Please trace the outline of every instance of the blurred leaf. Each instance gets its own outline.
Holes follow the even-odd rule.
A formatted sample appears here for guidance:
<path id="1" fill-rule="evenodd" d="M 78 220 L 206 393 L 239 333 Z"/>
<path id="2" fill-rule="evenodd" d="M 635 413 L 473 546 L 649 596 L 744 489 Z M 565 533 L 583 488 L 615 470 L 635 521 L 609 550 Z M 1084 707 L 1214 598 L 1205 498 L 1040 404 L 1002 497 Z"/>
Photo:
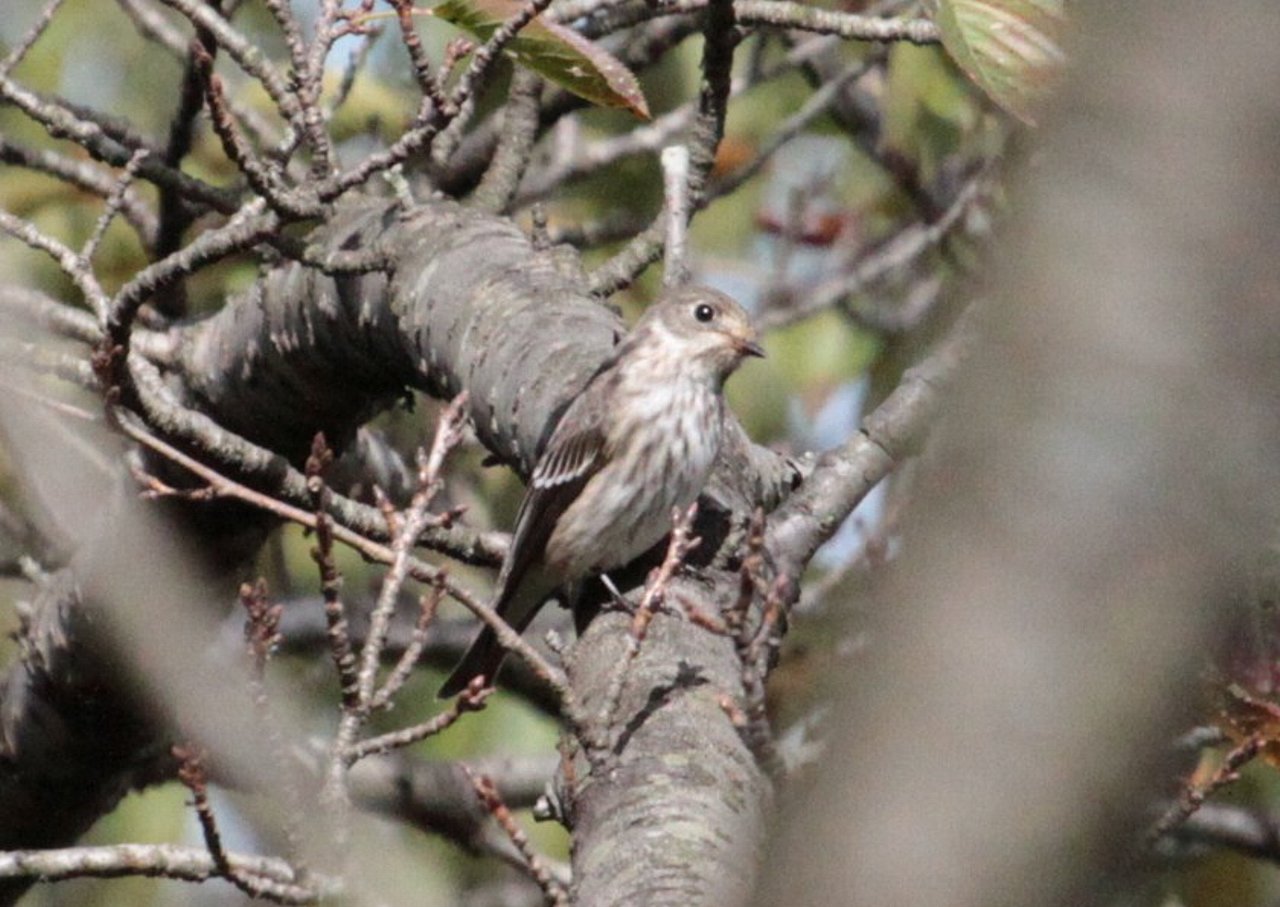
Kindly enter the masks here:
<path id="1" fill-rule="evenodd" d="M 980 117 L 978 97 L 963 74 L 950 64 L 945 53 L 938 47 L 915 47 L 903 44 L 895 47 L 891 52 L 884 101 L 884 145 L 918 166 L 922 180 L 930 180 L 949 157 L 961 150 L 963 138 L 977 128 Z"/>
<path id="2" fill-rule="evenodd" d="M 1065 20 L 1062 0 L 940 0 L 936 18 L 944 46 L 958 65 L 999 105 L 1025 122 L 1034 123 L 1033 111 L 1052 86 L 1066 59 L 1059 40 Z"/>
<path id="3" fill-rule="evenodd" d="M 509 46 L 510 53 L 523 65 L 578 96 L 600 106 L 624 108 L 645 119 L 650 119 L 648 104 L 635 76 L 626 66 L 602 48 L 571 29 L 555 23 L 544 21 L 539 17 L 524 27 Z M 446 0 L 432 9 L 434 15 L 469 32 L 481 40 L 487 40 L 506 21 L 515 17 L 525 5 L 515 0 Z"/>

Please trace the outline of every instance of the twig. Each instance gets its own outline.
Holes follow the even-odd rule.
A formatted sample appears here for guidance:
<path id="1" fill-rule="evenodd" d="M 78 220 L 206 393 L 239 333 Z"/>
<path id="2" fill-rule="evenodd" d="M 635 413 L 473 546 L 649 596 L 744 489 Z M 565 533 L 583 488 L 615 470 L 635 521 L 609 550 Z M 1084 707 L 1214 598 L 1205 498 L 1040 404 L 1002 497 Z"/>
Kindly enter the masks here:
<path id="1" fill-rule="evenodd" d="M 449 124 L 439 136 L 432 150 L 433 159 L 438 163 L 446 162 L 456 149 L 475 109 L 482 89 L 499 54 L 515 39 L 519 32 L 550 5 L 551 0 L 526 0 L 517 13 L 494 32 L 473 54 L 469 65 L 449 99 L 452 109 Z"/>
<path id="2" fill-rule="evenodd" d="M 739 38 L 735 24 L 735 5 L 733 0 L 707 0 L 706 20 L 703 28 L 704 46 L 702 61 L 703 80 L 700 87 L 698 109 L 687 143 L 690 157 L 688 188 L 689 205 L 695 210 L 700 206 L 719 144 L 723 136 L 727 105 L 731 89 L 731 72 L 733 57 Z M 651 263 L 661 257 L 666 231 L 666 219 L 661 213 L 646 229 L 632 239 L 625 248 L 590 275 L 589 288 L 594 295 L 607 296 L 629 284 Z"/>
<path id="3" fill-rule="evenodd" d="M 948 238 L 969 212 L 985 198 L 992 186 L 990 166 L 983 168 L 966 183 L 946 210 L 936 221 L 913 223 L 861 258 L 848 273 L 840 275 L 806 291 L 798 304 L 785 307 L 773 305 L 760 318 L 762 328 L 769 329 L 786 325 L 821 312 L 874 284 L 893 272 L 907 267 Z"/>
<path id="4" fill-rule="evenodd" d="M 414 24 L 413 17 L 414 11 L 413 0 L 390 0 L 395 12 L 400 29 L 401 39 L 408 53 L 418 85 L 424 99 L 429 101 L 433 110 L 442 115 L 450 114 L 449 103 L 443 93 L 440 80 L 432 73 L 429 59 Z"/>
<path id="5" fill-rule="evenodd" d="M 0 851 L 0 878 L 37 878 L 48 881 L 95 877 L 100 878 L 134 877 L 140 875 L 153 876 L 193 882 L 202 882 L 222 877 L 207 849 L 163 844 L 125 844 L 99 847 L 78 847 L 44 850 Z M 320 897 L 336 895 L 341 891 L 338 880 L 308 875 L 307 880 L 315 888 L 302 888 L 296 869 L 281 859 L 226 852 L 226 863 L 236 872 L 287 889 L 296 889 L 297 899 L 281 898 L 278 902 L 289 904 L 310 904 Z"/>
<path id="6" fill-rule="evenodd" d="M 221 78 L 212 70 L 213 58 L 200 44 L 193 44 L 192 53 L 194 63 L 201 78 L 210 113 L 210 121 L 226 155 L 246 179 L 253 191 L 275 211 L 286 217 L 303 217 L 307 211 L 294 207 L 285 192 L 279 174 L 261 160 L 241 134 L 227 102 Z"/>
<path id="7" fill-rule="evenodd" d="M 938 44 L 941 39 L 937 26 L 930 20 L 922 18 L 879 17 L 834 11 L 785 0 L 737 0 L 734 4 L 736 17 L 741 24 L 808 31 L 862 41 L 891 42 L 903 41 L 920 45 Z M 665 14 L 688 13 L 707 7 L 710 0 L 663 0 L 657 7 Z"/>
<path id="8" fill-rule="evenodd" d="M 286 506 L 293 505 L 295 512 L 309 513 L 308 521 L 301 524 L 314 529 L 313 499 L 307 478 L 281 457 L 225 429 L 204 414 L 186 408 L 175 402 L 154 365 L 136 356 L 130 356 L 130 368 L 134 384 L 148 421 L 170 437 L 179 437 L 239 476 L 265 484 Z M 490 566 L 500 563 L 506 548 L 505 537 L 498 533 L 476 533 L 459 526 L 449 527 L 431 527 L 421 540 L 424 545 L 467 563 Z M 353 535 L 375 540 L 387 537 L 385 521 L 376 509 L 330 491 L 326 496 L 326 512 L 349 533 L 336 532 L 336 537 L 346 545 Z M 294 516 L 280 512 L 282 518 L 298 523 Z"/>
<path id="9" fill-rule="evenodd" d="M 861 429 L 846 443 L 823 453 L 802 485 L 769 518 L 765 543 L 780 574 L 797 575 L 819 546 L 833 534 L 867 493 L 917 448 L 933 424 L 940 407 L 941 392 L 958 371 L 973 345 L 972 321 L 977 303 L 971 303 L 941 342 L 918 365 L 908 370 L 895 390 L 864 420 Z"/>
<path id="10" fill-rule="evenodd" d="M 431 519 L 427 509 L 443 484 L 442 471 L 445 459 L 461 440 L 466 420 L 466 392 L 456 397 L 441 414 L 430 453 L 419 457 L 419 488 L 402 518 L 401 527 L 393 544 L 393 560 L 370 618 L 370 628 L 362 651 L 358 680 L 358 697 L 361 708 L 366 710 L 372 707 L 378 667 L 398 595 L 409 572 L 411 552 L 419 534 Z M 436 580 L 442 587 L 447 581 L 447 577 L 440 571 Z"/>
<path id="11" fill-rule="evenodd" d="M 243 206 L 224 226 L 203 233 L 181 250 L 139 271 L 113 297 L 105 314 L 106 338 L 103 343 L 115 361 L 107 385 L 120 384 L 125 377 L 123 367 L 128 355 L 133 324 L 141 307 L 155 292 L 207 264 L 255 245 L 274 233 L 281 223 L 275 213 L 265 212 L 266 200 L 256 199 Z"/>
<path id="12" fill-rule="evenodd" d="M 356 692 L 354 705 L 344 707 L 331 750 L 331 760 L 322 797 L 328 803 L 346 803 L 345 779 L 360 731 L 371 715 L 379 666 L 399 593 L 410 573 L 413 548 L 420 533 L 430 520 L 428 508 L 442 484 L 441 473 L 446 456 L 460 442 L 465 424 L 465 394 L 460 394 L 440 415 L 430 455 L 419 454 L 418 489 L 405 513 L 394 521 L 390 568 L 382 582 L 378 598 L 369 618 L 369 628 L 360 654 L 356 675 Z M 448 578 L 437 572 L 435 581 L 443 587 Z"/>
<path id="13" fill-rule="evenodd" d="M 654 615 L 664 602 L 670 583 L 690 552 L 700 544 L 700 539 L 691 535 L 692 527 L 697 511 L 696 502 L 683 512 L 676 510 L 673 514 L 673 528 L 663 562 L 650 576 L 639 604 L 635 608 L 623 652 L 614 666 L 596 720 L 596 729 L 586 742 L 588 758 L 594 763 L 599 763 L 613 753 L 621 738 L 622 730 L 614 725 L 627 675 L 641 648 Z"/>
<path id="14" fill-rule="evenodd" d="M 134 150 L 149 146 L 144 142 L 127 140 L 69 103 L 45 100 L 0 74 L 0 95 L 36 121 L 52 135 L 75 142 L 93 157 L 115 167 L 125 167 Z M 164 164 L 161 155 L 154 153 L 148 155 L 139 169 L 139 175 L 162 187 L 172 187 L 190 201 L 207 206 L 222 213 L 233 213 L 239 204 L 236 192 L 220 189 Z"/>
<path id="15" fill-rule="evenodd" d="M 262 54 L 256 43 L 241 33 L 213 9 L 198 0 L 161 0 L 165 5 L 178 11 L 195 25 L 208 31 L 242 70 L 260 83 L 279 111 L 291 123 L 300 127 L 302 111 L 296 94 L 274 64 Z"/>
<path id="16" fill-rule="evenodd" d="M 7 76 L 18 65 L 48 27 L 64 0 L 50 0 L 27 32 L 0 64 L 0 76 Z"/>
<path id="17" fill-rule="evenodd" d="M 429 627 L 435 616 L 436 611 L 446 592 L 444 581 L 446 574 L 442 572 L 439 579 L 432 584 L 430 591 L 422 595 L 419 600 L 419 614 L 409 641 L 392 671 L 371 699 L 370 708 L 374 711 L 391 707 L 394 697 L 408 679 L 422 654 L 426 644 Z"/>
<path id="18" fill-rule="evenodd" d="M 314 903 L 320 894 L 311 887 L 290 882 L 283 882 L 245 870 L 233 863 L 223 846 L 213 809 L 208 799 L 206 771 L 201 754 L 193 747 L 174 747 L 174 754 L 181 762 L 179 778 L 192 794 L 193 802 L 213 869 L 212 874 L 224 878 L 250 897 L 261 898 L 284 904 L 301 904 Z"/>
<path id="19" fill-rule="evenodd" d="M 96 222 L 93 230 L 81 250 L 80 256 L 86 263 L 91 261 L 103 239 L 110 224 L 124 204 L 130 186 L 147 152 L 140 149 L 133 154 L 123 172 L 118 178 L 112 192 L 108 195 L 104 209 Z"/>
<path id="20" fill-rule="evenodd" d="M 462 769 L 472 784 L 477 796 L 483 805 L 499 824 L 523 858 L 525 867 L 542 891 L 548 902 L 558 907 L 568 907 L 569 900 L 567 891 L 548 871 L 540 855 L 534 850 L 527 837 L 499 795 L 497 788 L 488 776 L 476 773 L 464 765 Z"/>
<path id="21" fill-rule="evenodd" d="M 44 252 L 53 258 L 63 272 L 79 289 L 92 309 L 101 318 L 105 317 L 109 307 L 107 296 L 86 262 L 81 256 L 60 242 L 42 233 L 31 224 L 5 211 L 0 210 L 0 232 L 7 233 L 31 247 Z"/>
<path id="22" fill-rule="evenodd" d="M 384 754 L 396 749 L 411 745 L 445 730 L 466 713 L 482 710 L 488 697 L 494 692 L 494 688 L 484 686 L 483 678 L 475 678 L 466 690 L 457 696 L 449 707 L 429 720 L 406 728 L 362 740 L 349 747 L 344 754 L 349 766 L 369 756 Z"/>
<path id="23" fill-rule="evenodd" d="M 271 602 L 265 580 L 260 578 L 255 584 L 242 584 L 239 595 L 240 602 L 246 613 L 244 633 L 249 659 L 249 691 L 259 725 L 263 732 L 276 774 L 276 787 L 283 789 L 286 807 L 284 811 L 284 830 L 293 863 L 301 868 L 303 851 L 299 823 L 305 812 L 305 801 L 297 774 L 291 771 L 290 744 L 282 733 L 274 711 L 265 680 L 267 662 L 275 654 L 281 639 L 279 628 L 284 606 Z"/>
<path id="24" fill-rule="evenodd" d="M 669 289 L 680 286 L 688 282 L 690 275 L 687 245 L 687 229 L 690 216 L 689 181 L 689 151 L 684 145 L 671 145 L 662 150 L 661 157 L 664 191 L 664 207 L 667 222 L 665 243 L 663 287 Z"/>
<path id="25" fill-rule="evenodd" d="M 45 173 L 78 188 L 105 198 L 110 196 L 118 184 L 116 175 L 107 171 L 92 161 L 66 156 L 49 149 L 30 149 L 16 144 L 7 138 L 0 136 L 0 163 L 18 166 Z M 120 204 L 120 211 L 138 234 L 144 247 L 149 248 L 153 246 L 160 231 L 156 215 L 131 187 L 124 195 Z"/>
<path id="26" fill-rule="evenodd" d="M 1239 771 L 1262 752 L 1268 741 L 1265 735 L 1259 734 L 1250 737 L 1227 753 L 1222 764 L 1206 782 L 1198 786 L 1188 783 L 1183 789 L 1176 802 L 1167 809 L 1148 831 L 1146 840 L 1150 845 L 1190 818 L 1212 794 L 1239 779 Z"/>
<path id="27" fill-rule="evenodd" d="M 327 512 L 330 492 L 323 480 L 323 474 L 333 459 L 332 451 L 328 448 L 323 433 L 318 433 L 313 440 L 312 450 L 306 462 L 307 483 L 312 496 L 317 544 L 312 550 L 311 554 L 319 569 L 329 652 L 339 680 L 342 708 L 355 708 L 358 698 L 355 658 L 344 604 L 341 597 L 342 577 L 336 566 L 333 554 L 334 538 L 332 521 Z"/>

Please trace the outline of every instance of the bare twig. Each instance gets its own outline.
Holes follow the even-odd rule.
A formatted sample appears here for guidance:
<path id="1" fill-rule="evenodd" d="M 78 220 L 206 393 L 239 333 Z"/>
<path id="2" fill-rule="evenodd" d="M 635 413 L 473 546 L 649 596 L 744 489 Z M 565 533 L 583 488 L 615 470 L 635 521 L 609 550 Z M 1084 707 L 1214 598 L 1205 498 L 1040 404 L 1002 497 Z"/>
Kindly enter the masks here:
<path id="1" fill-rule="evenodd" d="M 499 795 L 497 788 L 489 777 L 475 772 L 463 765 L 463 770 L 471 782 L 480 801 L 502 828 L 523 858 L 526 869 L 542 890 L 549 903 L 559 907 L 568 907 L 569 902 L 568 893 L 547 869 L 542 858 L 533 848 L 527 837 Z"/>
<path id="2" fill-rule="evenodd" d="M 687 227 L 691 215 L 688 189 L 689 175 L 689 150 L 681 145 L 671 145 L 662 150 L 661 159 L 664 182 L 664 208 L 667 220 L 665 244 L 664 271 L 663 285 L 667 290 L 688 283 L 690 273 L 687 245 Z"/>
<path id="3" fill-rule="evenodd" d="M 430 455 L 419 454 L 418 489 L 405 513 L 387 521 L 394 524 L 390 566 L 369 619 L 369 628 L 358 660 L 354 703 L 344 707 L 331 749 L 331 759 L 322 796 L 328 804 L 346 803 L 346 772 L 352 763 L 360 731 L 373 711 L 377 675 L 395 607 L 401 590 L 410 573 L 413 548 L 420 533 L 430 520 L 428 508 L 442 485 L 441 473 L 446 455 L 460 442 L 465 424 L 465 394 L 455 398 L 440 416 Z M 436 583 L 443 589 L 447 581 L 442 572 L 436 574 Z"/>
<path id="4" fill-rule="evenodd" d="M 487 699 L 495 690 L 491 687 L 485 687 L 483 678 L 476 678 L 463 692 L 458 695 L 449 707 L 429 720 L 406 728 L 362 740 L 350 746 L 344 755 L 350 765 L 369 756 L 389 753 L 393 750 L 405 747 L 439 733 L 451 726 L 464 714 L 483 709 Z"/>
<path id="5" fill-rule="evenodd" d="M 175 755 L 181 762 L 179 778 L 192 794 L 193 802 L 207 849 L 213 865 L 213 874 L 224 878 L 250 897 L 261 898 L 284 904 L 303 904 L 314 903 L 320 894 L 310 886 L 288 882 L 284 882 L 246 870 L 234 863 L 224 848 L 214 813 L 208 798 L 207 775 L 202 756 L 194 747 L 175 747 Z M 296 873 L 291 870 L 289 874 L 292 878 Z"/>
<path id="6" fill-rule="evenodd" d="M 690 156 L 688 191 L 691 208 L 696 210 L 701 204 L 718 146 L 723 136 L 727 104 L 731 89 L 731 72 L 734 50 L 739 40 L 735 22 L 735 5 L 732 0 L 708 0 L 706 18 L 703 30 L 704 48 L 702 63 L 703 80 L 700 87 L 698 109 L 687 143 Z M 589 283 L 592 294 L 606 296 L 629 284 L 650 264 L 661 256 L 667 228 L 666 219 L 661 213 L 647 228 L 633 238 L 623 250 L 591 274 Z"/>
<path id="7" fill-rule="evenodd" d="M 0 63 L 0 76 L 7 76 L 18 65 L 48 27 L 64 0 L 50 0 L 35 21 L 29 30 Z"/>
<path id="8" fill-rule="evenodd" d="M 108 197 L 103 211 L 96 222 L 93 230 L 81 250 L 80 257 L 86 262 L 90 262 L 102 241 L 110 224 L 125 203 L 128 191 L 139 167 L 148 153 L 143 150 L 135 151 Z"/>
<path id="9" fill-rule="evenodd" d="M 307 477 L 275 454 L 223 428 L 207 416 L 179 405 L 172 397 L 155 367 L 144 359 L 134 356 L 129 359 L 132 377 L 148 422 L 162 430 L 168 437 L 179 437 L 236 475 L 266 483 L 272 495 L 261 495 L 269 501 L 276 495 L 286 506 L 293 505 L 293 511 L 278 513 L 284 519 L 299 523 L 292 514 L 306 512 L 309 518 L 300 524 L 314 529 L 314 501 Z M 500 562 L 506 548 L 505 538 L 497 533 L 476 533 L 459 526 L 429 528 L 422 543 L 464 562 L 492 566 Z M 325 495 L 326 511 L 347 533 L 335 531 L 335 536 L 346 545 L 355 535 L 375 540 L 387 537 L 385 520 L 377 509 L 330 491 Z"/>
<path id="10" fill-rule="evenodd" d="M 622 736 L 622 728 L 615 726 L 617 714 L 627 675 L 641 648 L 654 615 L 664 602 L 669 585 L 690 552 L 700 544 L 700 539 L 691 535 L 692 527 L 697 511 L 696 502 L 684 511 L 676 510 L 673 514 L 673 528 L 663 562 L 650 576 L 640 601 L 634 610 L 624 650 L 614 666 L 595 722 L 596 732 L 586 741 L 588 758 L 598 763 L 613 754 Z"/>
<path id="11" fill-rule="evenodd" d="M 45 173 L 78 188 L 105 198 L 110 197 L 118 185 L 117 177 L 93 162 L 60 154 L 50 149 L 30 149 L 19 145 L 4 137 L 0 137 L 0 162 Z M 144 247 L 149 248 L 155 243 L 159 230 L 157 217 L 131 186 L 124 194 L 120 203 L 120 211 L 139 236 Z"/>
<path id="12" fill-rule="evenodd" d="M 786 325 L 826 310 L 918 260 L 945 240 L 963 223 L 966 215 L 982 202 L 992 187 L 990 167 L 984 167 L 967 182 L 943 214 L 936 221 L 912 223 L 860 259 L 849 272 L 830 279 L 818 286 L 804 291 L 802 299 L 797 304 L 786 306 L 773 305 L 761 316 L 761 325 L 766 329 Z"/>
<path id="13" fill-rule="evenodd" d="M 1149 844 L 1169 833 L 1192 816 L 1211 795 L 1226 786 L 1239 780 L 1239 771 L 1260 754 L 1269 742 L 1265 734 L 1259 734 L 1248 738 L 1227 753 L 1221 765 L 1207 781 L 1200 785 L 1186 784 L 1176 802 L 1172 804 L 1148 830 L 1147 839 Z"/>
<path id="14" fill-rule="evenodd" d="M 214 9 L 198 0 L 161 0 L 165 5 L 178 11 L 198 27 L 205 29 L 239 66 L 246 73 L 258 81 L 286 120 L 297 126 L 301 125 L 301 108 L 296 94 L 274 64 L 262 54 L 256 43 L 236 29 Z"/>
<path id="15" fill-rule="evenodd" d="M 323 480 L 323 474 L 334 457 L 321 432 L 316 434 L 306 465 L 307 484 L 312 495 L 317 544 L 310 552 L 319 569 L 329 652 L 337 673 L 340 687 L 342 708 L 354 709 L 358 700 L 355 658 L 344 604 L 341 597 L 342 577 L 336 566 L 333 553 L 334 539 L 332 519 L 327 514 L 330 492 Z"/>
<path id="16" fill-rule="evenodd" d="M 126 844 L 100 847 L 78 847 L 44 850 L 0 851 L 0 878 L 37 878 L 46 881 L 86 878 L 114 878 L 143 875 L 193 882 L 203 882 L 222 877 L 208 849 L 161 844 Z M 284 899 L 282 903 L 310 904 L 322 896 L 332 896 L 340 891 L 338 880 L 308 875 L 307 880 L 314 888 L 301 888 L 298 870 L 281 859 L 226 852 L 226 863 L 236 872 L 283 888 L 297 888 L 297 900 Z"/>
<path id="17" fill-rule="evenodd" d="M 446 592 L 443 580 L 446 575 L 442 573 L 439 580 L 432 584 L 431 589 L 419 598 L 419 614 L 408 644 L 404 649 L 397 663 L 384 682 L 374 695 L 370 704 L 372 711 L 390 707 L 396 694 L 408 679 L 422 654 L 426 644 L 429 627 Z"/>
<path id="18" fill-rule="evenodd" d="M 36 249 L 47 253 L 81 292 L 90 306 L 100 318 L 104 318 L 109 306 L 106 295 L 87 263 L 81 256 L 60 242 L 42 233 L 31 224 L 5 211 L 0 211 L 0 230 Z"/>
<path id="19" fill-rule="evenodd" d="M 474 52 L 469 65 L 449 99 L 452 110 L 451 120 L 434 145 L 432 155 L 438 163 L 447 161 L 456 149 L 475 109 L 482 89 L 498 56 L 515 38 L 519 32 L 550 5 L 551 0 L 526 0 L 517 13 L 500 27 Z"/>

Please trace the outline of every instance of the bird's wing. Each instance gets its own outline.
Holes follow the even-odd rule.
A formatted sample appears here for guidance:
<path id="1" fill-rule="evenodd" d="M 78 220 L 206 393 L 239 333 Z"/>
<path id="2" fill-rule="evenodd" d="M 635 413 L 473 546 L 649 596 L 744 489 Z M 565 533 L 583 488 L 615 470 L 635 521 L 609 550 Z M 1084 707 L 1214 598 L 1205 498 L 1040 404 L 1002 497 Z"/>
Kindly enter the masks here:
<path id="1" fill-rule="evenodd" d="M 517 516 L 510 553 L 499 580 L 500 590 L 496 606 L 501 613 L 531 567 L 539 561 L 559 518 L 574 501 L 590 479 L 603 465 L 605 458 L 604 414 L 602 408 L 593 404 L 597 396 L 588 390 L 567 410 L 557 426 L 535 468 Z M 516 626 L 526 615 L 504 614 Z"/>

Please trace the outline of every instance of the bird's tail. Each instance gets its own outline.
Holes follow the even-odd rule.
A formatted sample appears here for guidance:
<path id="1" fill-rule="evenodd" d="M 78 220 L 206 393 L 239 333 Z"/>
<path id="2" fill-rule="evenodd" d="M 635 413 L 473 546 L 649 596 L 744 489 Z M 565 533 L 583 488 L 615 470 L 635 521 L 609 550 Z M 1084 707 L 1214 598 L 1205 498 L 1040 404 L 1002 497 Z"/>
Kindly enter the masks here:
<path id="1" fill-rule="evenodd" d="M 519 634 L 526 629 L 555 588 L 555 582 L 540 570 L 530 570 L 516 583 L 508 583 L 506 577 L 500 578 L 500 591 L 491 607 Z M 439 698 L 448 698 L 462 691 L 474 677 L 483 674 L 488 685 L 494 685 L 497 672 L 508 651 L 498 642 L 496 632 L 485 624 L 439 692 Z"/>
<path id="2" fill-rule="evenodd" d="M 460 662 L 443 685 L 437 694 L 439 698 L 449 698 L 459 693 L 466 688 L 473 678 L 482 674 L 489 685 L 493 684 L 498 670 L 507 653 L 498 642 L 496 634 L 490 627 L 484 626 L 463 656 Z"/>

